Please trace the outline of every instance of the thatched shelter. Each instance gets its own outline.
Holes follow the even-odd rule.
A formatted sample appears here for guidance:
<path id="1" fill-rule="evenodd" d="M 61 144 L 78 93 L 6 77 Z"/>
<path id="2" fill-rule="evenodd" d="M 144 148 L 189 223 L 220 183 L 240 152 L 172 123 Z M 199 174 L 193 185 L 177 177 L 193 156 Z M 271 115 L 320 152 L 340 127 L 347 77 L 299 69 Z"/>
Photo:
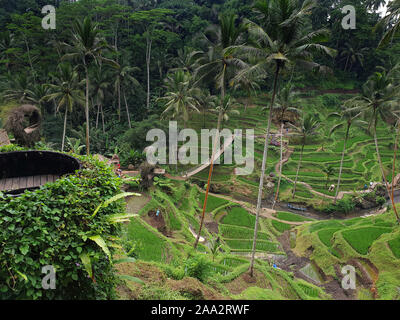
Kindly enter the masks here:
<path id="1" fill-rule="evenodd" d="M 10 141 L 6 130 L 2 129 L 0 129 L 0 146 L 9 145 L 10 143 Z"/>
<path id="2" fill-rule="evenodd" d="M 8 132 L 13 134 L 15 138 L 17 144 L 28 147 L 32 147 L 34 143 L 40 141 L 40 130 L 42 119 L 40 109 L 33 105 L 23 105 L 12 110 L 9 115 L 6 123 L 5 128 Z"/>

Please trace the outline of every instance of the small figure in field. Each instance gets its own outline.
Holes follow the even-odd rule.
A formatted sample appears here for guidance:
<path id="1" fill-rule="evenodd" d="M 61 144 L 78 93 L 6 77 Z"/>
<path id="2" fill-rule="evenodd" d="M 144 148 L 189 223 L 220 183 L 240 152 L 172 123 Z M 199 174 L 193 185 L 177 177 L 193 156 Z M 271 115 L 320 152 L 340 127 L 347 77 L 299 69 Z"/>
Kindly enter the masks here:
<path id="1" fill-rule="evenodd" d="M 335 187 L 335 185 L 333 184 L 331 185 L 330 186 L 328 190 L 330 192 L 334 191 Z"/>
<path id="2" fill-rule="evenodd" d="M 158 217 L 160 213 L 160 210 L 157 210 L 156 215 L 156 217 Z"/>
<path id="3" fill-rule="evenodd" d="M 111 163 L 115 166 L 114 167 L 115 173 L 119 176 L 117 177 L 121 177 L 122 169 L 121 171 L 120 164 L 120 160 L 118 155 L 116 154 L 115 153 L 112 157 Z"/>

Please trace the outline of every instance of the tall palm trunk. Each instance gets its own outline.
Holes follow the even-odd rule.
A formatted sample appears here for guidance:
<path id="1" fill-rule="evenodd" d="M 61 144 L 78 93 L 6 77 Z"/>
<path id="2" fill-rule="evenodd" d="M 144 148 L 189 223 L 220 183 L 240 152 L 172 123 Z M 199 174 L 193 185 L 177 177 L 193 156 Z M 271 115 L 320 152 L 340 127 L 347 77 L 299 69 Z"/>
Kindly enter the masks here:
<path id="1" fill-rule="evenodd" d="M 299 171 L 301 166 L 303 152 L 305 144 L 305 143 L 304 139 L 303 142 L 300 155 L 298 166 L 297 168 L 295 180 L 294 187 L 292 195 L 292 198 L 294 198 L 296 190 L 297 183 Z"/>
<path id="2" fill-rule="evenodd" d="M 215 136 L 212 153 L 210 161 L 209 173 L 208 177 L 206 190 L 205 197 L 203 205 L 201 220 L 198 234 L 196 240 L 194 244 L 194 248 L 196 249 L 200 238 L 202 229 L 204 222 L 205 212 L 207 204 L 208 197 L 210 186 L 213 169 L 214 163 L 214 157 L 215 157 L 217 141 L 219 140 L 219 133 L 221 125 L 223 113 L 222 107 L 221 109 L 218 116 L 217 129 L 216 138 Z M 224 101 L 225 93 L 225 79 L 226 63 L 223 70 L 221 92 L 221 99 L 222 103 Z"/>
<path id="3" fill-rule="evenodd" d="M 125 90 L 124 89 L 124 93 L 123 93 L 126 109 L 127 115 L 129 128 L 131 128 L 131 123 L 129 110 L 127 102 Z"/>
<path id="4" fill-rule="evenodd" d="M 266 163 L 268 158 L 269 137 L 272 118 L 272 110 L 275 98 L 277 86 L 277 82 L 279 74 L 279 70 L 280 68 L 277 62 L 274 80 L 273 93 L 270 106 L 268 121 L 267 130 L 264 145 L 263 158 L 259 186 L 257 203 L 256 212 L 256 219 L 255 223 L 253 240 L 252 251 L 250 266 L 250 274 L 252 278 L 254 274 L 254 268 L 256 245 L 258 228 L 259 220 L 259 216 L 261 208 L 262 196 L 264 181 Z"/>
<path id="5" fill-rule="evenodd" d="M 283 162 L 282 164 L 283 158 L 283 122 L 281 122 L 280 135 L 281 135 L 280 144 L 280 159 L 279 172 L 279 176 L 276 193 L 275 196 L 272 207 L 273 210 L 274 208 L 279 196 L 280 185 L 282 176 L 282 172 Z"/>
<path id="6" fill-rule="evenodd" d="M 119 81 L 118 86 L 118 90 L 117 88 L 118 96 L 118 120 L 120 123 L 121 119 L 121 86 Z"/>
<path id="7" fill-rule="evenodd" d="M 374 129 L 374 138 L 377 155 L 378 161 L 381 171 L 382 176 L 384 181 L 385 186 L 392 203 L 393 209 L 396 215 L 397 220 L 400 224 L 400 219 L 396 208 L 395 205 L 394 200 L 393 183 L 394 177 L 392 177 L 392 191 L 390 190 L 384 171 L 383 166 L 380 155 L 377 138 L 376 133 L 376 126 Z M 397 147 L 395 147 L 395 152 L 397 152 Z M 394 159 L 394 165 L 395 163 L 395 157 Z"/>
<path id="8" fill-rule="evenodd" d="M 102 123 L 103 133 L 105 133 L 105 127 L 104 114 L 103 107 L 101 104 L 101 111 L 102 119 Z"/>
<path id="9" fill-rule="evenodd" d="M 383 165 L 381 160 L 380 153 L 378 145 L 378 142 L 376 134 L 376 126 L 374 129 L 374 139 L 376 150 L 378 161 L 380 168 L 383 180 L 384 183 L 386 187 L 389 194 L 390 194 L 388 185 L 385 173 L 384 172 Z"/>
<path id="10" fill-rule="evenodd" d="M 100 110 L 100 104 L 98 104 L 98 108 L 96 118 L 96 130 L 98 127 L 99 118 Z"/>
<path id="11" fill-rule="evenodd" d="M 200 238 L 204 222 L 205 212 L 207 204 L 208 197 L 211 181 L 212 174 L 213 170 L 215 153 L 216 153 L 216 148 L 217 142 L 219 138 L 220 125 L 222 121 L 222 112 L 220 112 L 218 117 L 217 130 L 216 136 L 214 140 L 214 142 L 212 154 L 210 161 L 209 173 L 208 177 L 206 190 L 204 203 L 203 204 L 202 214 L 199 229 L 196 240 L 194 244 L 194 248 L 196 249 Z"/>
<path id="12" fill-rule="evenodd" d="M 346 132 L 342 154 L 340 165 L 339 174 L 338 178 L 337 187 L 335 195 L 334 204 L 336 204 L 337 199 L 339 191 L 341 179 L 342 172 L 343 166 L 344 157 L 346 148 L 346 145 L 348 138 L 350 126 L 350 124 L 348 124 L 347 127 Z"/>
<path id="13" fill-rule="evenodd" d="M 395 205 L 394 198 L 394 188 L 395 170 L 396 158 L 398 146 L 399 133 L 400 127 L 400 123 L 398 120 L 397 125 L 396 136 L 395 140 L 394 153 L 392 171 L 392 177 L 391 192 L 391 196 L 390 196 L 392 204 L 393 209 L 397 219 L 398 223 L 400 223 L 400 218 Z"/>
<path id="14" fill-rule="evenodd" d="M 146 103 L 147 109 L 148 110 L 150 106 L 150 70 L 151 54 L 152 38 L 151 40 L 149 33 L 147 36 L 146 61 L 146 65 L 147 77 L 147 99 Z"/>
<path id="15" fill-rule="evenodd" d="M 86 123 L 86 153 L 88 157 L 90 153 L 90 142 L 89 119 L 89 77 L 88 70 L 86 64 L 85 64 L 86 84 L 86 103 L 85 107 Z"/>
<path id="16" fill-rule="evenodd" d="M 65 139 L 66 133 L 67 117 L 68 107 L 66 106 L 65 114 L 64 119 L 64 125 L 63 129 L 62 144 L 61 150 L 62 152 L 64 151 Z"/>

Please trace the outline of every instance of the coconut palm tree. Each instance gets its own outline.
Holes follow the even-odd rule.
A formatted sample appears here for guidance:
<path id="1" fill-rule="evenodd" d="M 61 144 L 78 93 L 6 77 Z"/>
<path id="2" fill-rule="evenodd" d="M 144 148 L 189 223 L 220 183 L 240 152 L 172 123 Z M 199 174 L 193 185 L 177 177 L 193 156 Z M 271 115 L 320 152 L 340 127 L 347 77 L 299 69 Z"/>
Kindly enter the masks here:
<path id="1" fill-rule="evenodd" d="M 294 134 L 301 138 L 301 148 L 299 160 L 295 179 L 294 186 L 292 194 L 293 199 L 295 195 L 298 178 L 299 171 L 301 166 L 304 147 L 309 137 L 313 136 L 318 134 L 318 130 L 321 124 L 319 120 L 314 118 L 311 114 L 307 114 L 302 116 L 301 120 L 299 125 L 295 125 L 289 124 L 294 130 Z"/>
<path id="2" fill-rule="evenodd" d="M 127 101 L 126 94 L 127 90 L 140 87 L 140 83 L 138 81 L 132 74 L 136 72 L 141 70 L 137 67 L 124 66 L 121 71 L 120 74 L 120 78 L 122 86 L 122 92 L 127 115 L 129 129 L 130 128 L 132 127 L 131 122 L 128 104 Z"/>
<path id="3" fill-rule="evenodd" d="M 95 69 L 93 74 L 93 78 L 91 82 L 91 86 L 92 96 L 94 100 L 94 106 L 97 106 L 96 130 L 98 127 L 100 112 L 102 117 L 102 122 L 103 134 L 105 131 L 104 115 L 103 106 L 105 100 L 106 94 L 111 84 L 109 80 L 108 73 L 104 72 L 103 68 L 100 67 Z"/>
<path id="4" fill-rule="evenodd" d="M 168 116 L 174 119 L 182 118 L 184 124 L 184 128 L 187 128 L 187 122 L 189 119 L 189 115 L 191 111 L 200 112 L 198 108 L 198 103 L 196 97 L 198 94 L 198 88 L 192 86 L 192 78 L 190 74 L 181 70 L 179 70 L 174 73 L 167 76 L 165 83 L 167 90 L 166 94 L 157 100 L 165 102 L 165 109 L 162 114 L 162 118 Z"/>
<path id="5" fill-rule="evenodd" d="M 233 107 L 238 106 L 238 105 L 234 99 L 234 98 L 229 95 L 225 95 L 224 99 L 218 102 L 218 103 L 214 109 L 211 109 L 211 112 L 221 115 L 222 121 L 228 121 L 231 114 L 232 115 L 240 115 L 240 112 L 237 110 L 232 110 Z"/>
<path id="6" fill-rule="evenodd" d="M 206 116 L 205 117 L 207 110 L 211 110 L 215 108 L 217 103 L 217 97 L 213 95 L 211 95 L 209 90 L 202 89 L 204 90 L 199 90 L 199 95 L 196 97 L 199 105 L 202 110 L 203 116 L 203 129 L 205 128 Z"/>
<path id="7" fill-rule="evenodd" d="M 400 219 L 395 206 L 393 197 L 391 195 L 390 188 L 387 181 L 385 172 L 381 158 L 379 148 L 376 130 L 379 120 L 386 122 L 388 122 L 396 118 L 395 112 L 398 111 L 398 92 L 400 87 L 399 84 L 394 81 L 394 77 L 399 69 L 395 68 L 387 72 L 384 68 L 380 67 L 378 71 L 371 76 L 369 78 L 362 87 L 360 95 L 355 97 L 352 102 L 359 106 L 354 109 L 362 111 L 368 122 L 368 129 L 372 131 L 374 138 L 376 153 L 383 181 L 386 187 L 392 203 L 397 219 L 400 224 Z"/>
<path id="8" fill-rule="evenodd" d="M 362 68 L 363 66 L 364 57 L 363 52 L 370 49 L 368 48 L 363 48 L 359 50 L 358 50 L 348 43 L 346 43 L 344 48 L 341 51 L 339 55 L 341 58 L 341 60 L 346 61 L 343 71 L 351 71 L 352 68 L 354 64 L 358 63 Z"/>
<path id="9" fill-rule="evenodd" d="M 12 56 L 16 50 L 15 47 L 14 35 L 10 32 L 9 31 L 5 31 L 0 33 L 0 62 L 5 64 L 7 71 L 10 71 L 11 59 Z"/>
<path id="10" fill-rule="evenodd" d="M 74 70 L 70 64 L 64 63 L 59 65 L 58 70 L 58 74 L 54 76 L 54 80 L 55 84 L 48 84 L 49 90 L 52 92 L 41 99 L 48 101 L 52 100 L 56 101 L 57 107 L 57 112 L 64 108 L 64 124 L 62 140 L 62 144 L 61 151 L 64 151 L 65 140 L 67 119 L 68 112 L 71 113 L 75 105 L 84 105 L 84 96 L 83 92 L 81 88 L 85 82 L 83 81 L 79 82 L 78 73 Z"/>
<path id="11" fill-rule="evenodd" d="M 330 130 L 329 137 L 335 132 L 340 129 L 345 128 L 345 136 L 343 146 L 338 178 L 335 196 L 334 203 L 336 203 L 338 194 L 340 189 L 340 185 L 343 166 L 344 157 L 346 150 L 346 144 L 349 137 L 350 129 L 352 125 L 361 126 L 365 125 L 365 121 L 359 119 L 362 113 L 362 112 L 354 108 L 351 104 L 352 103 L 350 100 L 345 102 L 342 108 L 341 112 L 335 112 L 328 115 L 328 118 L 332 117 L 336 117 L 340 119 L 340 122 L 334 125 Z"/>
<path id="12" fill-rule="evenodd" d="M 7 75 L 7 88 L 5 91 L 4 98 L 7 100 L 16 100 L 20 103 L 27 103 L 31 102 L 29 98 L 31 92 L 30 89 L 30 80 L 25 73 L 17 74 L 19 75 L 13 76 L 10 72 Z"/>
<path id="13" fill-rule="evenodd" d="M 305 0 L 300 7 L 297 1 L 293 0 L 261 0 L 254 5 L 260 16 L 261 23 L 259 25 L 254 22 L 246 20 L 246 23 L 252 40 L 249 45 L 239 47 L 242 51 L 251 57 L 257 58 L 257 62 L 249 68 L 239 73 L 236 78 L 240 78 L 248 74 L 254 73 L 259 74 L 269 69 L 271 65 L 275 68 L 271 101 L 266 134 L 265 138 L 262 164 L 257 202 L 256 217 L 251 261 L 250 266 L 250 275 L 253 276 L 255 250 L 264 181 L 266 163 L 268 159 L 268 154 L 269 138 L 272 115 L 272 107 L 275 102 L 275 97 L 277 90 L 277 85 L 280 72 L 289 64 L 315 69 L 326 70 L 315 62 L 311 61 L 314 51 L 322 52 L 331 56 L 335 56 L 335 51 L 319 43 L 328 39 L 328 31 L 323 29 L 315 31 L 309 32 L 304 26 L 306 16 L 316 4 L 314 0 Z"/>
<path id="14" fill-rule="evenodd" d="M 131 124 L 128 106 L 127 105 L 126 94 L 122 87 L 128 85 L 130 82 L 136 86 L 139 86 L 139 82 L 132 75 L 132 73 L 141 70 L 137 67 L 132 67 L 128 65 L 119 65 L 115 67 L 115 84 L 114 82 L 115 93 L 117 94 L 118 106 L 118 119 L 120 122 L 121 116 L 121 91 L 123 91 L 122 94 L 124 98 L 128 120 L 129 129 L 131 128 Z"/>
<path id="15" fill-rule="evenodd" d="M 325 173 L 326 177 L 326 183 L 325 187 L 327 187 L 331 176 L 333 175 L 335 170 L 333 166 L 331 165 L 326 165 L 328 166 L 324 166 L 322 170 Z"/>
<path id="16" fill-rule="evenodd" d="M 384 47 L 392 41 L 395 36 L 399 34 L 400 30 L 400 0 L 394 0 L 389 2 L 387 8 L 387 13 L 385 17 L 379 21 L 375 27 L 375 29 L 385 28 L 386 29 L 378 45 L 378 48 Z"/>
<path id="17" fill-rule="evenodd" d="M 117 66 L 116 62 L 106 58 L 102 55 L 105 50 L 111 50 L 111 47 L 107 43 L 100 35 L 100 30 L 97 24 L 93 24 L 90 17 L 86 17 L 82 22 L 78 20 L 73 24 L 72 41 L 72 45 L 64 44 L 69 53 L 65 54 L 62 59 L 73 59 L 79 62 L 83 68 L 85 73 L 86 85 L 85 97 L 86 97 L 85 107 L 86 125 L 86 151 L 88 156 L 90 153 L 90 142 L 89 119 L 89 90 L 90 86 L 89 79 L 89 67 L 93 61 L 98 65 L 102 62 Z"/>
<path id="18" fill-rule="evenodd" d="M 211 83 L 215 81 L 217 89 L 219 89 L 221 94 L 221 101 L 225 101 L 226 87 L 230 77 L 232 79 L 236 71 L 247 67 L 247 64 L 235 54 L 236 50 L 234 47 L 243 43 L 243 35 L 245 28 L 242 24 L 236 25 L 237 15 L 229 14 L 231 15 L 219 15 L 219 26 L 213 26 L 209 28 L 204 36 L 204 38 L 208 46 L 208 51 L 200 58 L 196 61 L 199 65 L 195 72 L 197 79 L 196 83 L 207 80 Z M 217 142 L 219 138 L 219 132 L 221 123 L 224 115 L 220 112 L 218 116 L 217 125 L 217 133 L 215 137 L 210 163 L 206 190 L 199 230 L 194 246 L 196 248 L 200 238 L 201 231 L 203 226 L 209 191 L 213 169 Z"/>
<path id="19" fill-rule="evenodd" d="M 282 176 L 283 149 L 283 129 L 285 121 L 285 113 L 290 112 L 297 114 L 300 112 L 297 105 L 296 105 L 299 101 L 298 97 L 298 93 L 294 92 L 292 85 L 289 83 L 281 89 L 278 93 L 276 98 L 276 102 L 273 107 L 273 110 L 276 115 L 276 118 L 280 126 L 280 156 L 279 175 L 276 193 L 273 203 L 272 208 L 273 209 L 279 196 L 280 185 Z"/>

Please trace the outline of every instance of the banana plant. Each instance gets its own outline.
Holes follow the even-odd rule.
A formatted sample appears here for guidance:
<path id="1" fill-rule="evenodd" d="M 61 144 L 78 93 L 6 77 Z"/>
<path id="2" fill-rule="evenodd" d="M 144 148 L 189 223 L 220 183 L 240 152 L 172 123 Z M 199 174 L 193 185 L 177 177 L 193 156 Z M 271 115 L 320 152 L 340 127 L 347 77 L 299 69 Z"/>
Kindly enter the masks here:
<path id="1" fill-rule="evenodd" d="M 106 255 L 111 264 L 114 264 L 126 262 L 134 262 L 136 259 L 128 257 L 113 261 L 111 253 L 106 242 L 100 234 L 94 235 L 88 235 L 88 234 L 83 237 L 84 242 L 88 239 L 94 241 L 103 251 Z M 129 192 L 124 192 L 114 196 L 97 206 L 91 217 L 92 220 L 98 213 L 101 209 L 105 208 L 111 204 L 123 198 L 131 196 L 141 196 L 141 194 Z M 92 265 L 92 261 L 90 255 L 84 251 L 80 256 L 80 258 L 90 278 L 95 282 Z M 112 224 L 124 222 L 129 222 L 131 217 L 137 216 L 137 214 L 120 213 L 120 214 L 109 215 L 107 218 Z M 143 283 L 140 279 L 133 277 L 125 275 L 120 275 L 120 278 L 127 280 L 133 281 L 139 283 Z M 116 241 L 120 240 L 120 238 L 113 238 L 112 241 Z M 120 247 L 112 243 L 111 246 Z"/>

